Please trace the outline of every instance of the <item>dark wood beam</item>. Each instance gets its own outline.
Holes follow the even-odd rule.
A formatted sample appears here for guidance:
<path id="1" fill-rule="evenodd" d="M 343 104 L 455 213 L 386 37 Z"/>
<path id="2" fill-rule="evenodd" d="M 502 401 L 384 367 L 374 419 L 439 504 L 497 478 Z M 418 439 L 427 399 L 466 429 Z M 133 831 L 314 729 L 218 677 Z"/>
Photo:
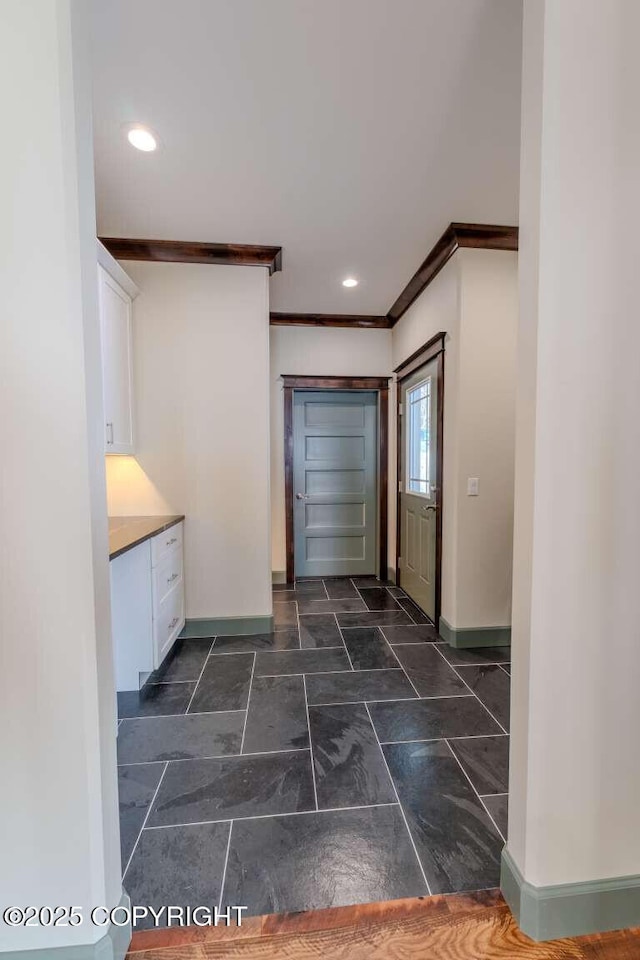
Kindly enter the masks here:
<path id="1" fill-rule="evenodd" d="M 270 312 L 270 324 L 276 326 L 302 326 L 325 327 L 346 327 L 384 329 L 390 328 L 391 324 L 387 316 L 371 315 L 316 314 L 306 313 L 288 313 Z"/>
<path id="2" fill-rule="evenodd" d="M 386 329 L 393 327 L 408 308 L 432 281 L 457 249 L 463 247 L 503 250 L 518 250 L 518 227 L 514 226 L 452 222 L 433 247 L 424 261 L 402 291 L 386 315 L 330 314 L 274 312 L 270 314 L 270 325 Z M 267 267 L 270 275 L 282 269 L 282 248 L 277 246 L 213 243 L 126 238 L 100 237 L 100 241 L 116 259 L 167 262 L 250 265 Z"/>
<path id="3" fill-rule="evenodd" d="M 232 265 L 246 265 L 267 267 L 270 275 L 282 269 L 282 248 L 277 246 L 218 243 L 103 237 L 98 239 L 116 259 L 127 260 Z"/>
<path id="4" fill-rule="evenodd" d="M 387 390 L 391 377 L 365 377 L 298 375 L 282 375 L 281 377 L 285 389 L 326 389 L 349 390 L 357 389 L 364 390 Z"/>
<path id="5" fill-rule="evenodd" d="M 388 325 L 393 327 L 409 307 L 433 280 L 459 247 L 479 248 L 497 250 L 518 250 L 518 226 L 461 223 L 451 222 L 391 307 L 387 315 Z"/>
<path id="6" fill-rule="evenodd" d="M 496 250 L 517 251 L 518 247 L 519 230 L 517 226 L 506 225 L 477 224 L 452 222 L 449 227 L 454 231 L 458 247 L 479 248 Z"/>

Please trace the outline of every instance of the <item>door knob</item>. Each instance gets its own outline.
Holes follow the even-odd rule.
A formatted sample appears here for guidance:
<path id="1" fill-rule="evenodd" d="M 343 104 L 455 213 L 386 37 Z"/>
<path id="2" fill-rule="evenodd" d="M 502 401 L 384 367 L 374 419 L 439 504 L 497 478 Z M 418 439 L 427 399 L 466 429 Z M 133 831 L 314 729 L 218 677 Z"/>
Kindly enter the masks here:
<path id="1" fill-rule="evenodd" d="M 436 512 L 436 506 L 434 505 L 426 505 L 422 508 L 423 512 L 433 511 Z"/>
<path id="2" fill-rule="evenodd" d="M 301 493 L 296 493 L 296 499 L 301 500 L 306 500 L 307 498 L 307 496 Z"/>

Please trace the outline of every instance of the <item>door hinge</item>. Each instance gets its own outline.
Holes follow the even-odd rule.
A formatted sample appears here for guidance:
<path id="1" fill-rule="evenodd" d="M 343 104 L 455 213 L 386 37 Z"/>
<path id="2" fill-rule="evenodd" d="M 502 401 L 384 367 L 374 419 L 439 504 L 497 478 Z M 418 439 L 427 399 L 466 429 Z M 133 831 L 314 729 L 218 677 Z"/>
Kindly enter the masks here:
<path id="1" fill-rule="evenodd" d="M 401 493 L 402 493 L 402 480 L 398 481 L 398 492 Z"/>
<path id="2" fill-rule="evenodd" d="M 398 557 L 398 569 L 401 569 L 403 564 L 403 561 L 401 557 Z"/>
<path id="3" fill-rule="evenodd" d="M 401 401 L 398 405 L 398 413 L 401 417 L 403 414 L 403 404 Z"/>

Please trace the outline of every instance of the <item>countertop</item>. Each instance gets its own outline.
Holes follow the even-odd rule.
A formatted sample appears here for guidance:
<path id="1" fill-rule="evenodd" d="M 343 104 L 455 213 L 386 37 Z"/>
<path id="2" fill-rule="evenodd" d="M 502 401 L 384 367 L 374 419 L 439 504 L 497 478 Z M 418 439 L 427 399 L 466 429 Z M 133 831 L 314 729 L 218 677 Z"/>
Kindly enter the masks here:
<path id="1" fill-rule="evenodd" d="M 183 514 L 172 516 L 109 517 L 109 559 L 112 560 L 127 551 L 185 519 Z"/>

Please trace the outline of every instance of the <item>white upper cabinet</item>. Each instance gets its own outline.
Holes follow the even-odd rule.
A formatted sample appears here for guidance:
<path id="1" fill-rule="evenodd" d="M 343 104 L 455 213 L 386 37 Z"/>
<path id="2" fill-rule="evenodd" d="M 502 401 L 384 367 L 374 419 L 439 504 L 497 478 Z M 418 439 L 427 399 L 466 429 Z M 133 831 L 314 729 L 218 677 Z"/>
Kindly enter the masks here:
<path id="1" fill-rule="evenodd" d="M 99 303 L 102 354 L 105 454 L 132 454 L 134 450 L 132 323 L 132 303 L 135 287 L 114 259 L 113 270 L 108 270 L 110 255 L 105 251 L 99 256 L 98 273 Z M 119 281 L 126 279 L 127 290 Z"/>

